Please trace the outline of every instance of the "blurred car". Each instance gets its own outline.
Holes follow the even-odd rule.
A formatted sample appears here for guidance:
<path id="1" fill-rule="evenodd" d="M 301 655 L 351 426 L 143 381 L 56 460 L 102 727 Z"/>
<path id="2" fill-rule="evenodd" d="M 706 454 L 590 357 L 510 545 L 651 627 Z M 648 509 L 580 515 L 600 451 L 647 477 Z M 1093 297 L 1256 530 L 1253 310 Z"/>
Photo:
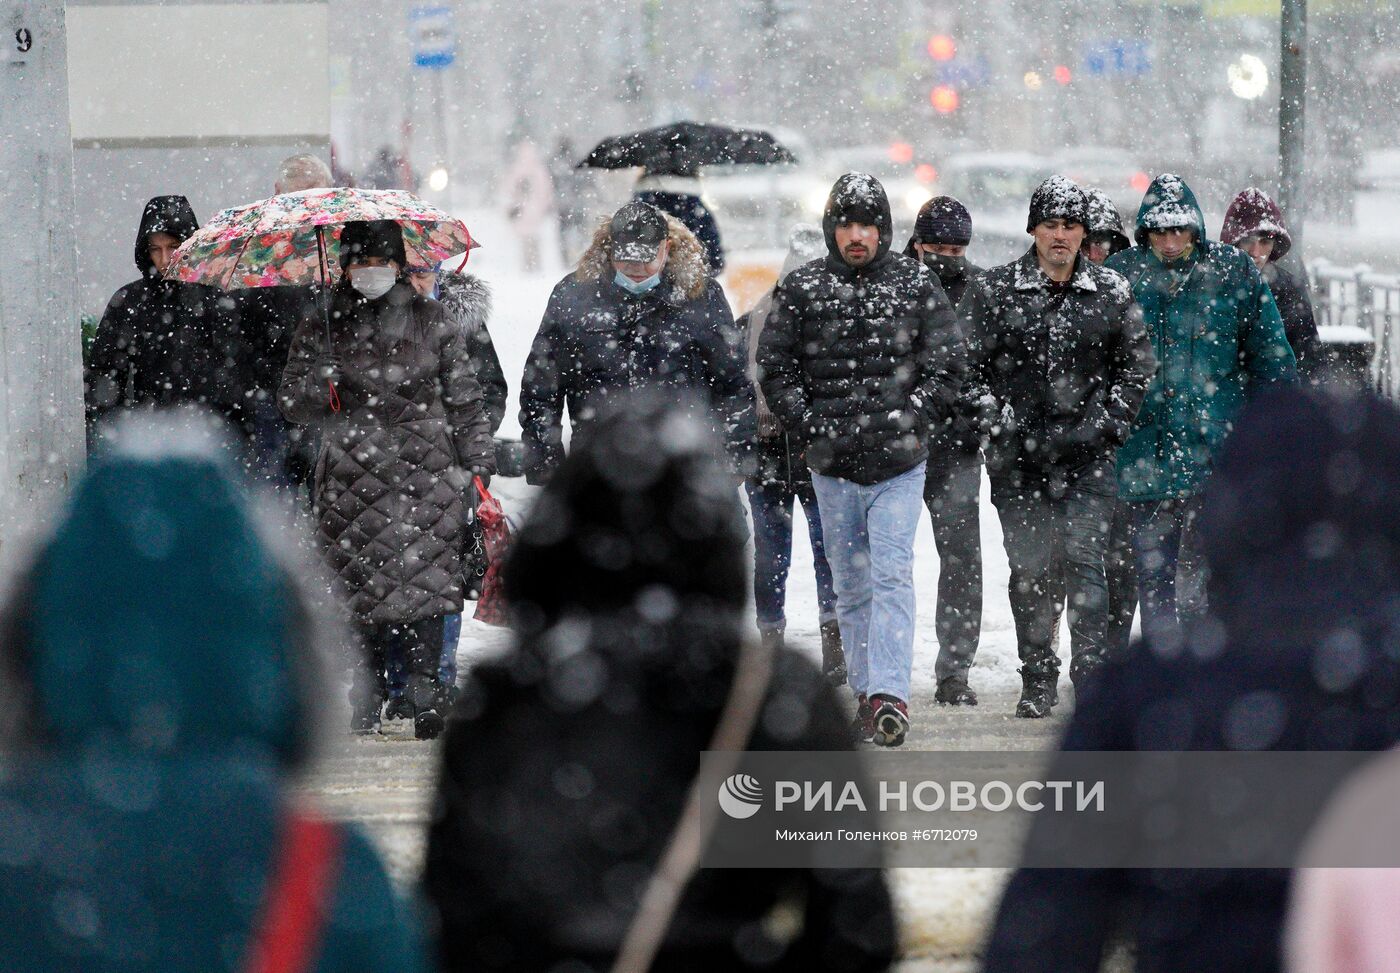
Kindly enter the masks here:
<path id="1" fill-rule="evenodd" d="M 937 176 L 937 169 L 930 161 L 920 158 L 913 146 L 902 142 L 839 147 L 828 150 L 818 160 L 819 169 L 826 178 L 827 188 L 844 173 L 855 171 L 865 172 L 878 179 L 886 191 L 896 221 L 911 222 L 921 206 L 934 195 L 932 188 Z M 820 204 L 826 203 L 824 193 Z"/>
<path id="2" fill-rule="evenodd" d="M 1035 188 L 1056 171 L 1049 159 L 1034 154 L 1021 152 L 969 152 L 950 156 L 942 166 L 933 190 L 936 194 L 953 196 L 969 208 L 973 222 L 973 239 L 967 255 L 973 263 L 986 267 L 997 266 L 1017 259 L 1031 244 L 1024 228 L 1030 198 Z"/>
<path id="3" fill-rule="evenodd" d="M 1090 146 L 1072 149 L 1056 154 L 1052 160 L 1055 169 L 1083 187 L 1100 189 L 1110 197 L 1127 223 L 1135 216 L 1145 192 L 1150 186 L 1152 175 L 1136 156 L 1123 148 Z"/>

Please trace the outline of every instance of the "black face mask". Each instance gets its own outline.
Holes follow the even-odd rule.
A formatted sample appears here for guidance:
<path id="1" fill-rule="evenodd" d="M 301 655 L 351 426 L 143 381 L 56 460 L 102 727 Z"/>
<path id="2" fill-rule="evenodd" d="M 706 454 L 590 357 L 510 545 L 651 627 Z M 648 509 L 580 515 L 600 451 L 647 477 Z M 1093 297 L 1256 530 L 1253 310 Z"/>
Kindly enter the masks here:
<path id="1" fill-rule="evenodd" d="M 924 265 L 936 274 L 942 282 L 951 282 L 961 278 L 966 274 L 967 261 L 965 256 L 949 256 L 932 253 L 924 253 L 922 257 Z"/>

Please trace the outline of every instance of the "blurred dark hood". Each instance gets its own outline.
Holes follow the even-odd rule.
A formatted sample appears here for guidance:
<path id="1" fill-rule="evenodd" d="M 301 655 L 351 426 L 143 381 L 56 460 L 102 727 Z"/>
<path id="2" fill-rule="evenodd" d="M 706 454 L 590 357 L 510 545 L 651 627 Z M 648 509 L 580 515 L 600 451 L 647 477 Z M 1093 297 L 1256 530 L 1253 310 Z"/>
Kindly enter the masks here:
<path id="1" fill-rule="evenodd" d="M 159 232 L 169 234 L 182 243 L 199 229 L 199 223 L 186 197 L 179 195 L 156 196 L 148 201 L 142 216 L 135 245 L 135 263 L 143 277 L 154 276 L 154 266 L 148 254 L 148 239 L 151 234 Z"/>
<path id="2" fill-rule="evenodd" d="M 879 242 L 875 256 L 860 269 L 870 268 L 882 261 L 892 246 L 892 221 L 891 210 L 886 191 L 876 177 L 860 172 L 850 172 L 840 177 L 832 188 L 825 207 L 822 226 L 831 259 L 842 266 L 847 265 L 835 241 L 835 229 L 841 222 L 854 222 L 877 226 L 879 230 Z"/>
<path id="3" fill-rule="evenodd" d="M 652 636 L 682 628 L 703 629 L 715 637 L 702 640 L 727 656 L 737 652 L 740 616 L 746 602 L 745 535 L 737 494 L 712 430 L 698 418 L 701 409 L 648 393 L 633 396 L 588 426 L 540 495 L 515 540 L 505 568 L 504 584 L 518 631 L 526 641 L 548 630 L 572 629 L 595 650 L 618 654 L 670 652 L 672 639 Z"/>
<path id="4" fill-rule="evenodd" d="M 1210 573 L 1210 615 L 1224 625 L 1231 640 L 1281 645 L 1310 644 L 1345 633 L 1394 628 L 1400 620 L 1400 411 L 1373 395 L 1352 389 L 1303 390 L 1292 388 L 1262 394 L 1243 414 L 1222 453 L 1207 490 L 1201 521 Z"/>

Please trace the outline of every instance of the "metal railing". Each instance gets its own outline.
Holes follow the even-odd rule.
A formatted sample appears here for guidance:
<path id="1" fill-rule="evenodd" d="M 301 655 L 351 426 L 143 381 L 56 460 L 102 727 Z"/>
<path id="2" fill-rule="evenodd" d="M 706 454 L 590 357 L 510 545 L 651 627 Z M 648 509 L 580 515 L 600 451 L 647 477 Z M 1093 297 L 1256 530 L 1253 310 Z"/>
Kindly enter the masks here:
<path id="1" fill-rule="evenodd" d="M 1323 341 L 1334 346 L 1351 346 L 1361 353 L 1369 338 L 1369 371 L 1377 391 L 1389 398 L 1400 397 L 1400 274 L 1375 273 L 1367 265 L 1341 266 L 1319 259 L 1308 262 L 1307 269 L 1315 315 Z"/>

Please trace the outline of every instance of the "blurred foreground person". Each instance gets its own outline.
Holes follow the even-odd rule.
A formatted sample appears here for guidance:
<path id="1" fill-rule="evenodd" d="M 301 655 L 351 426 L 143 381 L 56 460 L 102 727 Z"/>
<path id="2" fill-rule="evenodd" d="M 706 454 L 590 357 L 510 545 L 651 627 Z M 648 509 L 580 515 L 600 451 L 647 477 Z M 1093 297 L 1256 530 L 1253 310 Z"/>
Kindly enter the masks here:
<path id="1" fill-rule="evenodd" d="M 1190 187 L 1177 174 L 1158 175 L 1146 192 L 1138 212 L 1134 247 L 1110 257 L 1105 265 L 1127 277 L 1160 364 L 1117 462 L 1120 497 L 1132 505 L 1133 535 L 1143 628 L 1171 638 L 1185 621 L 1204 612 L 1207 568 L 1197 525 L 1203 490 L 1215 458 L 1248 398 L 1269 384 L 1296 381 L 1298 372 L 1272 295 L 1250 258 L 1236 248 L 1208 240 L 1203 213 Z"/>
<path id="2" fill-rule="evenodd" d="M 112 449 L 96 459 L 49 536 L 23 571 L 0 620 L 0 714 L 4 770 L 0 793 L 0 968 L 10 973 L 195 973 L 297 970 L 306 973 L 415 972 L 424 969 L 418 934 L 370 844 L 355 828 L 323 819 L 290 787 L 314 757 L 327 678 L 321 659 L 331 638 L 300 587 L 305 568 L 267 543 L 226 453 L 194 417 L 126 423 Z"/>
<path id="3" fill-rule="evenodd" d="M 1211 568 L 1208 615 L 1186 628 L 1184 642 L 1146 637 L 1123 656 L 1112 656 L 1082 692 L 1062 745 L 1066 751 L 1378 750 L 1400 741 L 1400 667 L 1393 649 L 1400 637 L 1395 607 L 1400 597 L 1400 412 L 1367 393 L 1281 389 L 1262 396 L 1242 414 L 1206 491 L 1200 526 Z M 1124 926 L 1135 941 L 1137 973 L 1209 969 L 1215 973 L 1269 973 L 1280 968 L 1280 936 L 1290 874 L 1282 870 L 1141 870 L 1023 869 L 1014 875 L 1004 895 L 986 953 L 985 971 L 1098 971 L 1106 942 Z"/>
<path id="4" fill-rule="evenodd" d="M 988 271 L 972 284 L 959 309 L 969 357 L 968 397 L 977 402 L 984 432 L 992 499 L 1000 519 L 1011 572 L 1009 589 L 1023 689 L 1015 711 L 1018 717 L 1043 718 L 1058 703 L 1059 660 L 1052 641 L 1060 606 L 1067 605 L 1072 647 L 1069 675 L 1077 691 L 1105 658 L 1108 611 L 1106 568 L 1109 528 L 1116 499 L 1115 450 L 1126 440 L 1156 365 L 1150 342 L 1123 276 L 1087 260 L 1080 251 L 1090 220 L 1088 199 L 1079 187 L 1063 176 L 1051 176 L 1034 191 L 1026 225 L 1034 243 L 1019 260 Z"/>
<path id="5" fill-rule="evenodd" d="M 1292 248 L 1292 239 L 1278 205 L 1262 190 L 1250 186 L 1236 195 L 1226 212 L 1221 231 L 1221 241 L 1246 251 L 1269 286 L 1283 323 L 1285 334 L 1295 357 L 1301 379 L 1311 379 L 1325 358 L 1308 292 L 1307 281 L 1301 281 L 1278 263 Z"/>
<path id="6" fill-rule="evenodd" d="M 851 172 L 837 179 L 827 200 L 822 226 L 828 253 L 794 271 L 777 287 L 758 353 L 762 389 L 768 404 L 786 428 L 807 442 L 805 455 L 820 508 L 827 556 L 832 569 L 850 686 L 856 697 L 857 713 L 850 732 L 855 739 L 883 746 L 902 746 L 908 730 L 916 603 L 913 579 L 914 541 L 921 512 L 930 431 L 951 419 L 964 374 L 964 350 L 954 313 L 935 276 L 920 263 L 890 250 L 894 226 L 884 186 L 867 173 Z"/>
<path id="7" fill-rule="evenodd" d="M 627 203 L 599 227 L 576 269 L 555 286 L 527 358 L 520 393 L 520 421 L 526 453 L 526 481 L 542 484 L 564 457 L 562 422 L 566 404 L 575 435 L 609 403 L 651 386 L 696 396 L 696 403 L 723 432 L 726 442 L 737 449 L 742 428 L 751 420 L 751 396 L 738 331 L 720 285 L 710 277 L 700 243 L 680 222 L 647 203 Z"/>
<path id="8" fill-rule="evenodd" d="M 143 210 L 135 246 L 135 262 L 142 277 L 120 288 L 112 297 L 96 330 L 85 378 L 87 416 L 90 427 L 113 412 L 132 408 L 200 404 L 214 408 L 227 418 L 238 420 L 243 395 L 237 372 L 238 319 L 233 300 L 211 287 L 162 278 L 175 250 L 200 227 L 187 198 L 173 195 L 153 197 Z"/>
<path id="9" fill-rule="evenodd" d="M 356 665 L 352 729 L 359 734 L 377 732 L 385 698 L 388 660 L 400 653 L 409 666 L 407 697 L 412 705 L 415 737 L 434 738 L 442 729 L 446 695 L 438 680 L 445 617 L 463 606 L 462 560 L 465 495 L 473 472 L 487 476 L 494 471 L 494 456 L 479 384 L 473 374 L 466 332 L 438 303 L 419 296 L 404 278 L 406 259 L 401 228 L 392 221 L 346 223 L 339 242 L 343 275 L 330 293 L 331 323 L 306 318 L 295 335 L 279 394 L 282 411 L 292 421 L 323 427 L 314 494 L 319 541 L 369 651 L 369 666 Z"/>
<path id="10" fill-rule="evenodd" d="M 745 604 L 745 531 L 729 474 L 708 426 L 681 405 L 647 393 L 615 407 L 591 425 L 540 495 L 518 536 L 506 567 L 506 593 L 515 615 L 517 644 L 503 660 L 473 670 L 449 726 L 427 851 L 425 888 L 438 917 L 440 967 L 447 973 L 498 970 L 609 970 L 676 822 L 736 677 Z M 715 870 L 699 870 L 690 880 L 652 968 L 671 971 L 857 971 L 885 969 L 896 947 L 890 902 L 879 870 Z M 847 750 L 843 712 L 821 673 L 799 654 L 779 647 L 749 746 L 749 750 Z M 765 920 L 794 909 L 791 924 Z"/>
<path id="11" fill-rule="evenodd" d="M 980 642 L 983 596 L 982 556 L 979 511 L 981 476 L 980 438 L 973 410 L 965 397 L 960 398 L 949 421 L 931 430 L 923 499 L 929 511 L 939 563 L 935 624 L 939 647 L 935 670 L 937 681 L 936 702 L 951 705 L 977 705 L 977 697 L 967 681 Z M 903 253 L 921 262 L 936 275 L 954 309 L 959 305 L 969 284 L 984 271 L 965 258 L 973 230 L 970 214 L 957 199 L 941 195 L 925 202 L 916 216 L 914 232 Z"/>
<path id="12" fill-rule="evenodd" d="M 804 442 L 785 428 L 769 408 L 757 383 L 757 352 L 763 329 L 772 309 L 772 290 L 737 322 L 745 337 L 751 375 L 755 376 L 756 435 L 745 483 L 754 525 L 754 567 L 753 584 L 757 623 L 761 638 L 781 646 L 786 626 L 786 583 L 791 562 L 794 499 L 800 503 L 807 522 L 816 583 L 824 671 L 834 686 L 846 682 L 846 668 L 836 612 L 836 600 L 831 571 L 825 552 L 820 513 L 803 453 Z M 825 254 L 825 245 L 820 227 L 801 223 L 791 231 L 788 254 L 779 273 L 778 284 L 798 267 Z"/>

